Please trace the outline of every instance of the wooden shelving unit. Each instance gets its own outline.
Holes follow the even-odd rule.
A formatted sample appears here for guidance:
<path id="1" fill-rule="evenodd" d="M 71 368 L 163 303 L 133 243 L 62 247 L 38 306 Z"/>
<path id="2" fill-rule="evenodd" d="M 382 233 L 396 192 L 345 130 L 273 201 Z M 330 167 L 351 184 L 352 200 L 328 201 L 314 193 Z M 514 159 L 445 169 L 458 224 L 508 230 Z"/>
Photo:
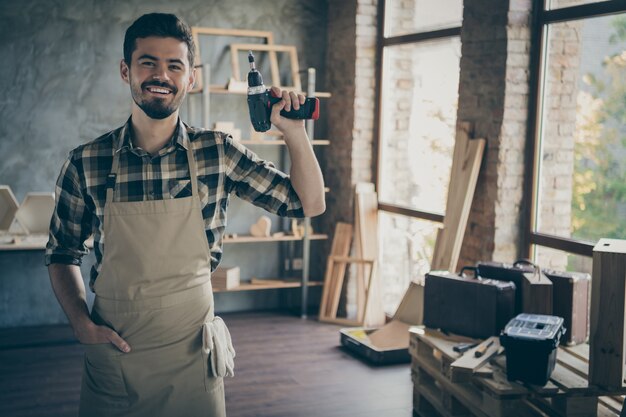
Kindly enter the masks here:
<path id="1" fill-rule="evenodd" d="M 286 236 L 268 237 L 240 236 L 233 238 L 231 237 L 222 239 L 224 243 L 263 243 L 272 242 L 295 241 L 300 241 L 304 238 L 291 235 L 284 235 Z M 328 238 L 328 235 L 322 234 L 316 234 L 309 236 L 309 240 L 324 240 Z"/>
<path id="2" fill-rule="evenodd" d="M 272 282 L 267 284 L 249 283 L 243 283 L 237 287 L 230 289 L 226 290 L 222 289 L 213 289 L 214 292 L 235 292 L 244 291 L 265 290 L 274 289 L 297 288 L 302 288 L 302 283 L 298 281 L 282 280 L 279 284 L 278 280 L 272 279 Z M 306 285 L 310 287 L 315 286 L 321 286 L 323 283 L 320 281 L 309 281 Z"/>
<path id="3" fill-rule="evenodd" d="M 278 139 L 270 139 L 266 140 L 242 140 L 238 142 L 247 145 L 285 145 L 285 141 Z M 309 142 L 313 145 L 318 145 L 322 146 L 329 145 L 331 141 L 327 140 L 316 139 Z"/>
<path id="4" fill-rule="evenodd" d="M 210 85 L 208 89 L 209 93 L 216 94 L 230 94 L 243 95 L 247 95 L 247 90 L 228 90 L 225 86 L 217 85 Z M 332 96 L 330 92 L 315 92 L 315 97 L 322 98 L 329 98 Z M 190 94 L 195 94 L 202 93 L 202 91 L 194 91 Z"/>
<path id="5" fill-rule="evenodd" d="M 0 251 L 12 251 L 35 250 L 45 250 L 48 239 L 48 235 L 42 235 L 38 234 L 34 235 L 11 235 L 8 234 L 0 236 Z M 89 238 L 85 243 L 89 249 L 93 249 L 93 238 Z M 15 239 L 13 243 L 9 242 Z"/>
<path id="6" fill-rule="evenodd" d="M 242 291 L 287 288 L 302 288 L 301 306 L 302 318 L 306 317 L 308 292 L 308 287 L 322 284 L 315 282 L 309 282 L 310 245 L 312 241 L 327 239 L 328 235 L 320 234 L 310 234 L 310 218 L 304 218 L 304 234 L 301 238 L 290 235 L 275 237 L 260 238 L 249 236 L 239 236 L 235 238 L 224 238 L 223 243 L 285 242 L 302 241 L 302 274 L 300 282 L 290 282 L 286 281 L 269 284 L 255 284 L 247 283 L 229 291 Z M 194 92 L 201 95 L 201 113 L 202 125 L 207 128 L 210 126 L 210 94 L 222 94 L 247 95 L 247 88 L 241 88 L 229 89 L 223 86 L 210 84 L 211 74 L 211 66 L 202 64 L 202 71 L 203 84 L 201 90 Z M 328 98 L 332 95 L 327 92 L 315 92 L 316 76 L 315 68 L 309 68 L 307 72 L 308 76 L 306 91 L 308 97 Z M 314 120 L 306 120 L 306 129 L 312 145 L 326 146 L 330 144 L 330 140 L 320 139 L 314 139 Z M 284 141 L 280 139 L 254 140 L 249 139 L 239 141 L 245 145 L 285 145 Z M 195 111 L 194 107 L 190 105 L 188 110 L 191 118 Z M 290 265 L 288 274 L 293 272 Z M 325 192 L 329 192 L 329 188 L 325 188 Z"/>

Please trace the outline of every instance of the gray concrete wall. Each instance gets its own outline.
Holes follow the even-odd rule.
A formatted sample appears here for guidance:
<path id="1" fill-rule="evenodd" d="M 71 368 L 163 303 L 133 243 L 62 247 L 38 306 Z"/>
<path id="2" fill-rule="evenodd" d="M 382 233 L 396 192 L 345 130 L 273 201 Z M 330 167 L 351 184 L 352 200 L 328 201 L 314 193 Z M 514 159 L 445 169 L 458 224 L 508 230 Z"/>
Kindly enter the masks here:
<path id="1" fill-rule="evenodd" d="M 20 202 L 28 191 L 52 191 L 60 168 L 70 150 L 124 123 L 130 112 L 130 94 L 119 76 L 119 62 L 122 56 L 122 43 L 125 30 L 139 15 L 152 11 L 175 13 L 194 26 L 271 30 L 277 43 L 298 46 L 300 68 L 317 67 L 318 91 L 324 91 L 327 20 L 327 2 L 322 0 L 187 0 L 183 1 L 51 0 L 5 0 L 0 3 L 0 161 L 0 184 L 9 184 Z M 64 322 L 64 317 L 50 289 L 42 251 L 23 252 L 0 252 L 0 327 Z M 236 263 L 242 267 L 242 276 L 276 276 L 280 263 L 279 245 L 227 245 L 224 263 Z M 217 311 L 276 307 L 280 305 L 297 303 L 298 296 L 270 291 L 220 295 L 216 297 Z M 243 124 L 247 117 L 244 96 L 212 96 L 212 120 L 230 120 Z M 233 38 L 212 44 L 202 43 L 205 53 L 202 60 L 212 60 L 215 83 L 227 82 L 229 57 L 225 47 Z M 242 206 L 233 200 L 228 231 L 241 233 L 262 213 L 256 209 Z M 280 159 L 279 149 L 255 149 L 261 156 L 275 160 Z M 324 126 L 317 124 L 316 138 L 325 135 Z M 91 256 L 85 259 L 84 275 L 93 261 Z M 264 71 L 267 85 L 270 80 L 269 71 Z"/>

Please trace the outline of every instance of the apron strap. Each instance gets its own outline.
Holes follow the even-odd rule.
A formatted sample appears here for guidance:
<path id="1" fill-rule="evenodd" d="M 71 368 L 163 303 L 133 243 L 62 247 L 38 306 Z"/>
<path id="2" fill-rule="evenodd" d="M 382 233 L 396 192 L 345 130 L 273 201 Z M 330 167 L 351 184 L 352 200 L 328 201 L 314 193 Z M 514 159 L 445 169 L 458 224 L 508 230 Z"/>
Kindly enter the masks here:
<path id="1" fill-rule="evenodd" d="M 192 189 L 192 196 L 198 196 L 197 171 L 197 165 L 193 153 L 193 148 L 191 142 L 188 137 L 186 130 L 183 132 L 184 136 L 183 142 L 185 143 L 187 150 L 188 165 L 190 173 L 190 178 Z M 119 155 L 121 148 L 114 151 L 111 169 L 106 182 L 106 202 L 105 207 L 113 201 L 113 194 L 117 180 L 119 164 Z M 185 126 L 181 124 L 180 129 L 185 129 Z M 126 132 L 122 131 L 120 137 Z"/>
<path id="2" fill-rule="evenodd" d="M 117 181 L 119 161 L 119 149 L 114 151 L 111 170 L 107 177 L 106 184 L 106 200 L 105 207 L 111 203 L 113 199 L 113 195 L 115 187 Z"/>
<path id="3" fill-rule="evenodd" d="M 186 142 L 187 148 L 187 156 L 189 167 L 191 184 L 192 188 L 192 196 L 198 196 L 197 171 L 197 166 L 196 161 L 193 154 L 193 148 L 191 143 L 187 138 Z"/>

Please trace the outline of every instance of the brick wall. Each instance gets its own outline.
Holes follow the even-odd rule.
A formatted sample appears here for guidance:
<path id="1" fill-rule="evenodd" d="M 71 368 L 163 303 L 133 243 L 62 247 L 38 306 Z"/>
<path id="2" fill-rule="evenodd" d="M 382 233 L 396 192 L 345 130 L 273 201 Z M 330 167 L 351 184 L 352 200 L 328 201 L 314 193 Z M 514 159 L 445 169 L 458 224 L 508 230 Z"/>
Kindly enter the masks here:
<path id="1" fill-rule="evenodd" d="M 358 182 L 373 182 L 373 132 L 375 96 L 375 71 L 377 8 L 377 0 L 329 0 L 329 6 L 327 72 L 327 86 L 333 97 L 328 102 L 328 128 L 332 143 L 325 151 L 322 158 L 327 186 L 332 190 L 327 197 L 328 207 L 324 220 L 331 228 L 339 221 L 352 221 L 353 215 L 352 193 L 354 185 Z"/>
<path id="2" fill-rule="evenodd" d="M 506 2 L 499 0 L 474 0 L 465 2 L 463 27 L 461 35 L 462 49 L 458 120 L 474 122 L 474 137 L 487 138 L 487 146 L 469 219 L 459 265 L 471 264 L 479 260 L 494 260 L 511 261 L 518 257 L 520 250 L 521 207 L 523 188 L 524 156 L 528 100 L 531 0 L 513 0 Z"/>
<path id="3" fill-rule="evenodd" d="M 373 148 L 374 125 L 377 12 L 377 0 L 329 0 L 327 63 L 327 86 L 333 97 L 328 102 L 328 128 L 331 144 L 322 154 L 321 158 L 326 184 L 331 190 L 327 197 L 327 211 L 321 219 L 321 227 L 332 235 L 337 222 L 353 222 L 354 211 L 353 200 L 354 185 L 358 182 L 373 182 L 373 159 L 375 154 Z M 324 244 L 325 249 L 317 259 L 318 265 L 325 265 L 326 260 L 325 255 L 330 251 L 331 239 Z M 353 308 L 355 300 L 355 290 L 352 282 L 348 287 L 348 304 Z"/>

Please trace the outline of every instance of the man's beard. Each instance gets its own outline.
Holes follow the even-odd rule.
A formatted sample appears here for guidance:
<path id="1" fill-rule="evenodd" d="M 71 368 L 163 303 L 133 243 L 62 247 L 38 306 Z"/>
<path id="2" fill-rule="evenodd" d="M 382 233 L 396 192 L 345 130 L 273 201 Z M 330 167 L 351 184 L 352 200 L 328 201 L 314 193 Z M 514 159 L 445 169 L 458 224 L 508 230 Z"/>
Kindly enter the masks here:
<path id="1" fill-rule="evenodd" d="M 182 102 L 184 95 L 177 97 L 178 89 L 174 86 L 164 82 L 156 81 L 145 81 L 138 89 L 134 84 L 131 88 L 131 94 L 134 101 L 138 107 L 142 109 L 147 116 L 153 119 L 160 120 L 165 119 L 178 110 Z M 172 91 L 170 94 L 175 98 L 168 104 L 166 101 L 169 95 L 162 98 L 164 99 L 143 97 L 144 91 L 148 86 L 159 87 L 165 87 Z"/>

